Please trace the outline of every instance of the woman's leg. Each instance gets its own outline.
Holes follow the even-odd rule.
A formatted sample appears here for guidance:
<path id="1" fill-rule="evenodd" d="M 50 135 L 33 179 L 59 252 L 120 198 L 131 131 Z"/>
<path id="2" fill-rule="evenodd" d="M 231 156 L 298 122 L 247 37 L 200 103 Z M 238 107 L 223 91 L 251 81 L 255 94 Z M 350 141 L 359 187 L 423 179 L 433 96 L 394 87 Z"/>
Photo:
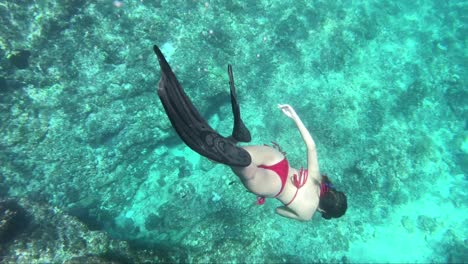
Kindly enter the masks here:
<path id="1" fill-rule="evenodd" d="M 193 150 L 203 156 L 220 163 L 232 166 L 247 167 L 251 162 L 251 157 L 247 151 L 235 145 L 235 142 L 224 137 L 211 128 L 199 113 L 184 91 L 159 48 L 155 45 L 153 48 L 159 62 L 161 70 L 161 78 L 158 85 L 158 95 L 173 126 L 180 138 Z M 233 111 L 236 119 L 236 110 L 238 114 L 238 122 L 243 125 L 237 128 L 247 130 L 240 119 L 239 109 L 235 95 L 235 91 L 232 76 L 232 71 L 229 67 L 230 74 L 231 92 L 231 99 L 234 98 L 233 105 Z M 233 138 L 239 140 L 245 140 L 245 137 L 238 137 L 233 133 Z M 239 134 L 245 134 L 245 130 L 244 132 Z M 234 131 L 237 131 L 235 126 Z"/>

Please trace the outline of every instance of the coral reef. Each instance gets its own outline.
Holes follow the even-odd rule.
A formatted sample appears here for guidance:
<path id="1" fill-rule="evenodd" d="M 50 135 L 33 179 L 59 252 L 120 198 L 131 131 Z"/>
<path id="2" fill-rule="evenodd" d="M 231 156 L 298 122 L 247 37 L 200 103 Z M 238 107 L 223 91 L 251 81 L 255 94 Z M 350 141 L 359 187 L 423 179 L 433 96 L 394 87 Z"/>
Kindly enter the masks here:
<path id="1" fill-rule="evenodd" d="M 127 242 L 112 239 L 103 232 L 90 230 L 76 218 L 69 215 L 56 208 L 22 199 L 0 200 L 0 261 L 7 263 L 149 263 L 184 262 L 184 258 L 177 258 L 175 253 L 169 258 L 170 249 L 158 250 L 156 246 L 151 249 L 138 249 L 132 246 Z"/>

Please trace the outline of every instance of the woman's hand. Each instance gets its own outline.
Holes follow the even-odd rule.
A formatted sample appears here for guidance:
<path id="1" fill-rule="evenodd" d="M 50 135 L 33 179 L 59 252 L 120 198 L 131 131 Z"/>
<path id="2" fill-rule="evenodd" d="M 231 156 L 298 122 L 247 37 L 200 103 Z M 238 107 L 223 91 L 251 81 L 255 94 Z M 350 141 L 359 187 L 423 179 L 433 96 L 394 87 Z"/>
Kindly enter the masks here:
<path id="1" fill-rule="evenodd" d="M 290 105 L 286 104 L 278 104 L 278 108 L 281 109 L 284 114 L 288 117 L 294 120 L 296 120 L 298 116 L 297 115 L 294 109 Z"/>

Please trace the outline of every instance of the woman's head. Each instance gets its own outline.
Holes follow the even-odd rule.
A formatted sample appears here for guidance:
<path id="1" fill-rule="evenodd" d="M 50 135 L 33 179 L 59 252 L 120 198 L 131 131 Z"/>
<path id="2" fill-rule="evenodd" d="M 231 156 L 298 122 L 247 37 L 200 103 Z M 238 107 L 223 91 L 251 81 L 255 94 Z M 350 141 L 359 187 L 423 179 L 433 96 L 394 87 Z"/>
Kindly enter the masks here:
<path id="1" fill-rule="evenodd" d="M 319 204 L 319 208 L 321 209 L 322 217 L 328 220 L 332 218 L 338 218 L 344 215 L 347 209 L 347 199 L 344 193 L 336 190 L 331 184 L 331 182 L 326 175 L 323 175 L 322 178 L 320 199 Z"/>

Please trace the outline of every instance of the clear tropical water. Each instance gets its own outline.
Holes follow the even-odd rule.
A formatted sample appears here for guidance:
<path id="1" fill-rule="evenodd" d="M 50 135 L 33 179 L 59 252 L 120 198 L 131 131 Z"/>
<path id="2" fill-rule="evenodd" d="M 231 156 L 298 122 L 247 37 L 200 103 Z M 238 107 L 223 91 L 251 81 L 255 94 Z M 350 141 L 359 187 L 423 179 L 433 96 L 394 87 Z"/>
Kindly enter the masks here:
<path id="1" fill-rule="evenodd" d="M 468 215 L 467 210 L 468 134 L 467 129 L 468 83 L 468 1 L 235 1 L 92 1 L 0 1 L 0 190 L 2 198 L 21 197 L 56 207 L 86 223 L 88 227 L 145 248 L 167 250 L 169 257 L 185 262 L 278 262 L 299 263 L 322 262 L 419 262 L 468 262 Z M 203 159 L 183 145 L 172 129 L 155 92 L 160 72 L 151 47 L 156 44 L 161 47 L 186 91 L 212 126 L 226 136 L 231 132 L 232 117 L 228 92 L 227 63 L 233 64 L 243 119 L 251 131 L 254 145 L 277 141 L 287 153 L 293 167 L 305 166 L 305 149 L 293 124 L 276 107 L 277 102 L 292 104 L 317 141 L 321 171 L 327 173 L 337 187 L 348 194 L 348 213 L 338 220 L 326 221 L 316 215 L 309 223 L 296 222 L 273 214 L 278 201 L 270 200 L 263 206 L 255 206 L 255 196 L 247 192 L 228 168 Z M 76 253 L 70 252 L 60 260 L 65 260 Z"/>

